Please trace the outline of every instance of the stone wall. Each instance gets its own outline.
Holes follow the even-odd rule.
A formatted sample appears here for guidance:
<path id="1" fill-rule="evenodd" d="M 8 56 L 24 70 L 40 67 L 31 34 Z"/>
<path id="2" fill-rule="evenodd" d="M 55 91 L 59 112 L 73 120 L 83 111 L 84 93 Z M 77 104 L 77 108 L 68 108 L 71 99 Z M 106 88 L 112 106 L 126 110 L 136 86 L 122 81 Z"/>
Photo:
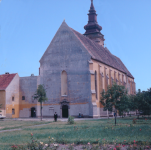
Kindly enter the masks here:
<path id="1" fill-rule="evenodd" d="M 71 114 L 73 115 L 77 115 L 77 114 L 80 110 L 77 106 L 81 107 L 85 110 L 87 107 L 88 111 L 84 111 L 84 113 L 87 113 L 85 115 L 89 116 L 90 110 L 88 106 L 91 101 L 90 77 L 90 76 L 88 59 L 89 60 L 91 58 L 84 46 L 82 45 L 74 34 L 64 21 L 56 34 L 40 61 L 40 75 L 38 81 L 40 84 L 44 84 L 47 90 L 47 94 L 48 100 L 45 104 L 56 104 L 60 105 L 60 103 L 63 99 L 71 103 L 69 104 L 74 104 L 87 103 L 87 104 L 84 108 L 83 105 L 76 105 L 73 110 Z M 61 77 L 62 71 L 66 71 L 67 75 L 67 95 L 62 95 L 61 92 Z M 73 105 L 70 106 L 73 107 Z"/>
<path id="2" fill-rule="evenodd" d="M 35 93 L 37 89 L 37 76 L 31 76 L 27 77 L 20 77 L 19 81 L 20 80 L 19 88 L 20 92 L 19 98 L 20 99 L 19 103 L 20 101 L 20 113 L 19 117 L 30 117 L 31 115 L 31 108 L 33 107 L 37 108 L 37 101 L 32 98 L 34 97 L 32 97 Z M 25 98 L 23 101 L 22 96 L 25 96 Z"/>

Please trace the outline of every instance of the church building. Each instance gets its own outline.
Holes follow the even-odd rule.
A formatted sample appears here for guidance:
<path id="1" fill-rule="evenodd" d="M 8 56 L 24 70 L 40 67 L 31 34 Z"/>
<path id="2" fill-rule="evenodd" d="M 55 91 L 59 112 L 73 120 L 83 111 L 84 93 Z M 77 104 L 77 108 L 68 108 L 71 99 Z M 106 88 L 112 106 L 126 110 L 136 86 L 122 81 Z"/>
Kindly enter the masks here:
<path id="1" fill-rule="evenodd" d="M 40 61 L 39 75 L 37 76 L 32 75 L 28 77 L 19 77 L 18 73 L 12 74 L 7 72 L 7 73 L 0 75 L 0 104 L 2 104 L 2 110 L 1 114 L 9 118 L 40 117 L 40 105 L 37 101 L 32 98 L 39 84 L 43 84 L 46 89 L 46 94 L 48 99 L 49 100 L 43 103 L 43 117 L 52 117 L 56 111 L 59 117 L 67 117 L 70 115 L 76 117 L 78 116 L 79 112 L 85 117 L 92 117 L 94 118 L 112 115 L 113 112 L 103 111 L 103 107 L 100 102 L 101 93 L 103 89 L 106 91 L 108 86 L 112 86 L 113 82 L 115 82 L 119 85 L 125 86 L 128 90 L 128 94 L 135 94 L 135 85 L 134 78 L 120 59 L 111 53 L 104 45 L 104 35 L 101 33 L 102 27 L 98 24 L 96 11 L 93 4 L 93 0 L 91 0 L 91 4 L 90 9 L 88 15 L 88 23 L 84 27 L 86 33 L 82 34 L 69 27 L 64 20 L 48 47 L 41 58 Z"/>

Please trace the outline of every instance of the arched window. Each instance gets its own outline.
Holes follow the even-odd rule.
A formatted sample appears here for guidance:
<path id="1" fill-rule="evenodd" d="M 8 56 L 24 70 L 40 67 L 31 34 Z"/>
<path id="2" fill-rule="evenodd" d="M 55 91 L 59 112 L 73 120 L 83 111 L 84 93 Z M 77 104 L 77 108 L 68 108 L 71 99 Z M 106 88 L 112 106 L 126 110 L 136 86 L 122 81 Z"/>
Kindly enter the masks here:
<path id="1" fill-rule="evenodd" d="M 116 83 L 118 86 L 118 79 L 116 79 Z"/>
<path id="2" fill-rule="evenodd" d="M 107 91 L 109 83 L 108 84 L 109 80 L 108 82 L 109 78 L 107 74 L 106 77 L 106 91 Z"/>
<path id="3" fill-rule="evenodd" d="M 132 94 L 134 94 L 134 82 L 132 80 Z"/>
<path id="4" fill-rule="evenodd" d="M 100 88 L 102 92 L 103 90 L 103 73 L 100 73 Z"/>
<path id="5" fill-rule="evenodd" d="M 61 95 L 67 95 L 67 75 L 66 71 L 62 71 L 61 78 Z"/>
<path id="6" fill-rule="evenodd" d="M 96 98 L 97 100 L 97 72 L 95 70 L 95 86 Z"/>
<path id="7" fill-rule="evenodd" d="M 114 81 L 113 77 L 111 77 L 111 87 L 113 85 Z"/>

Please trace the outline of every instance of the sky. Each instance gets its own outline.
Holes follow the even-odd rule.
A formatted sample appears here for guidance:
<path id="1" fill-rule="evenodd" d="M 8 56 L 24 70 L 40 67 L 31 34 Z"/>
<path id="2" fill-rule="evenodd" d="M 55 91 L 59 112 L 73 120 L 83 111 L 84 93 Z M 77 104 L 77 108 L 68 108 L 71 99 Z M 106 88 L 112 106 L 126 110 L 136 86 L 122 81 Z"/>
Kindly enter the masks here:
<path id="1" fill-rule="evenodd" d="M 14 73 L 18 73 L 20 77 L 30 76 L 31 74 L 38 75 L 40 65 L 39 61 L 51 41 L 64 19 L 68 25 L 68 26 L 81 33 L 84 34 L 85 31 L 83 27 L 87 24 L 88 18 L 87 14 L 90 8 L 90 0 L 0 0 L 0 74 L 4 74 L 5 72 Z M 131 73 L 134 76 L 136 84 L 136 90 L 141 89 L 143 92 L 151 87 L 151 8 L 151 0 L 94 0 L 94 6 L 98 15 L 97 19 L 99 24 L 103 28 L 101 32 L 104 36 L 105 40 L 105 45 L 110 51 L 113 54 L 120 58 Z"/>

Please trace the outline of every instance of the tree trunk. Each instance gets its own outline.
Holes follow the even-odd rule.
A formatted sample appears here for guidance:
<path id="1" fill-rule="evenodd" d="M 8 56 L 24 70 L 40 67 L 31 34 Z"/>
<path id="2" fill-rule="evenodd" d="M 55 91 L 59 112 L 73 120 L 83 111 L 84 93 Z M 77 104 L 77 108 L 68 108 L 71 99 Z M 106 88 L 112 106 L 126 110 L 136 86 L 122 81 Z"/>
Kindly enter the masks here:
<path id="1" fill-rule="evenodd" d="M 41 107 L 41 122 L 42 120 L 42 102 L 40 103 Z"/>
<path id="2" fill-rule="evenodd" d="M 122 118 L 124 118 L 124 112 L 122 112 Z"/>
<path id="3" fill-rule="evenodd" d="M 116 125 L 116 113 L 115 115 L 115 127 Z"/>
<path id="4" fill-rule="evenodd" d="M 107 114 L 109 120 L 109 118 L 108 109 L 107 110 Z"/>
<path id="5" fill-rule="evenodd" d="M 116 122 L 117 110 L 115 110 L 115 125 L 116 127 Z"/>
<path id="6" fill-rule="evenodd" d="M 138 114 L 137 119 L 139 119 L 139 115 Z"/>

